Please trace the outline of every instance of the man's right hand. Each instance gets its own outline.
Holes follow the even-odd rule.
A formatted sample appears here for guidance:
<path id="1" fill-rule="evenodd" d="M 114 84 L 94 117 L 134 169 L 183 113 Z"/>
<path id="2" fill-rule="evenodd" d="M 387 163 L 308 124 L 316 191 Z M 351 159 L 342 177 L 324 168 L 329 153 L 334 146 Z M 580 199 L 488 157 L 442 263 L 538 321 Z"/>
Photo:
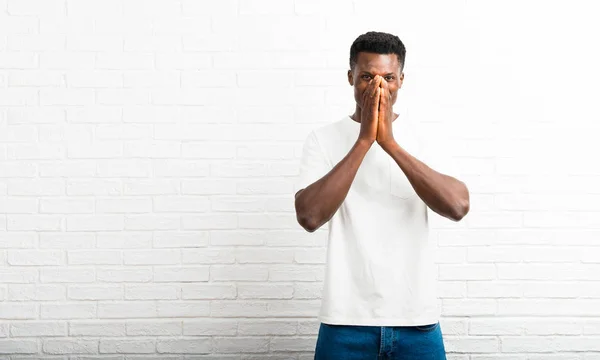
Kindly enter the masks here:
<path id="1" fill-rule="evenodd" d="M 359 140 L 365 140 L 371 143 L 375 142 L 377 137 L 378 116 L 380 96 L 382 77 L 377 74 L 371 81 L 363 93 L 361 108 L 361 125 L 359 137 Z"/>

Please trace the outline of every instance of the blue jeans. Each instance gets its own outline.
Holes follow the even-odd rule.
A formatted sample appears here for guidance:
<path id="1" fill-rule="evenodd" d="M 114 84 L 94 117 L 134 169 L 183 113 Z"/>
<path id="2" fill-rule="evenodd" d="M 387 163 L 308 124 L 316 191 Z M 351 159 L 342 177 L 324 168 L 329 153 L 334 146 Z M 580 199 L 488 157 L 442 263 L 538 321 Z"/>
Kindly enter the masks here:
<path id="1" fill-rule="evenodd" d="M 446 355 L 439 322 L 434 324 L 421 326 L 397 326 L 391 327 L 369 326 L 356 326 L 320 324 L 314 360 L 446 360 Z"/>

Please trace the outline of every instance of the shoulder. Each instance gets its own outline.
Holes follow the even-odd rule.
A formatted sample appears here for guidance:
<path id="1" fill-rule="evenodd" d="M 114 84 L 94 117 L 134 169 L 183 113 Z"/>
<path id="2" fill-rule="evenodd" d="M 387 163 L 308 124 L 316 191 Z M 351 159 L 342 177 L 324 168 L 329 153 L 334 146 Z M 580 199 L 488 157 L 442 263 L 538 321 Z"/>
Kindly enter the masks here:
<path id="1" fill-rule="evenodd" d="M 321 142 L 319 143 L 325 144 L 330 143 L 334 141 L 350 131 L 352 131 L 353 125 L 358 125 L 350 123 L 353 121 L 350 117 L 346 116 L 344 118 L 328 123 L 319 126 L 311 130 L 307 136 L 307 140 Z"/>

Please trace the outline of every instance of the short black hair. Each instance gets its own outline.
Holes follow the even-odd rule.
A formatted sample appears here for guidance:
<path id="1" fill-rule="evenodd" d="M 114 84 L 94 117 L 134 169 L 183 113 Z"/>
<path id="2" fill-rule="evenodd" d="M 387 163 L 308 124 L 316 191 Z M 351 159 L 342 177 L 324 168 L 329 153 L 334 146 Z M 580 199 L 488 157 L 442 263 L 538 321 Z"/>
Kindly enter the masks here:
<path id="1" fill-rule="evenodd" d="M 350 68 L 353 69 L 357 62 L 358 54 L 361 52 L 367 52 L 381 54 L 396 54 L 401 68 L 402 70 L 405 62 L 406 50 L 404 45 L 398 36 L 383 32 L 370 31 L 357 37 L 351 46 L 350 51 Z"/>

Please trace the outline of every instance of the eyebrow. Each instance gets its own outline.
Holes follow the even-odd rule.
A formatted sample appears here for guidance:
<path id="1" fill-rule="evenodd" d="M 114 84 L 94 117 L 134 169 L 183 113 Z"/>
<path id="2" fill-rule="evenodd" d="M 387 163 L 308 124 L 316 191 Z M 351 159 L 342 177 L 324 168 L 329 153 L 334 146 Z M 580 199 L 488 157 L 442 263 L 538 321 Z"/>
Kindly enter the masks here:
<path id="1" fill-rule="evenodd" d="M 368 71 L 361 71 L 361 74 L 363 74 L 374 75 Z M 395 75 L 397 74 L 391 72 L 384 75 L 385 76 L 391 75 Z"/>

